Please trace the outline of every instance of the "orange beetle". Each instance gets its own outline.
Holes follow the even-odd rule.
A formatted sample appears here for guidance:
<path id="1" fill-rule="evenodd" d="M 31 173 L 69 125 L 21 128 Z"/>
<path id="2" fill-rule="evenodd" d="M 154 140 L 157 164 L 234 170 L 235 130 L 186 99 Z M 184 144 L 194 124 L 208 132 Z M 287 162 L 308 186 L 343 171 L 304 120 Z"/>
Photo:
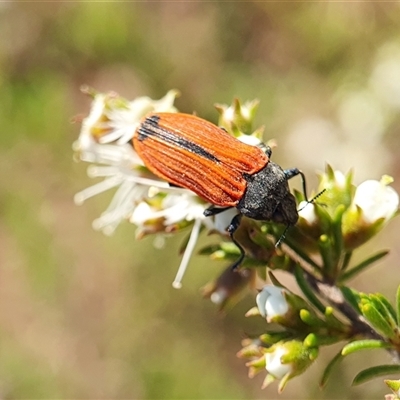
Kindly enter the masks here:
<path id="1" fill-rule="evenodd" d="M 242 262 L 245 255 L 243 247 L 232 236 L 240 224 L 241 215 L 258 220 L 272 221 L 286 224 L 287 227 L 295 224 L 299 218 L 295 198 L 289 191 L 288 179 L 300 174 L 303 180 L 303 189 L 306 193 L 304 174 L 296 168 L 284 170 L 278 165 L 270 161 L 271 151 L 269 146 L 258 147 L 242 143 L 224 130 L 205 120 L 193 115 L 178 113 L 156 113 L 143 118 L 133 137 L 133 145 L 136 151 L 150 171 L 174 185 L 189 189 L 208 202 L 213 204 L 203 213 L 208 217 L 235 206 L 239 212 L 233 219 L 227 229 L 233 241 L 240 249 L 241 255 L 232 268 L 236 268 Z"/>

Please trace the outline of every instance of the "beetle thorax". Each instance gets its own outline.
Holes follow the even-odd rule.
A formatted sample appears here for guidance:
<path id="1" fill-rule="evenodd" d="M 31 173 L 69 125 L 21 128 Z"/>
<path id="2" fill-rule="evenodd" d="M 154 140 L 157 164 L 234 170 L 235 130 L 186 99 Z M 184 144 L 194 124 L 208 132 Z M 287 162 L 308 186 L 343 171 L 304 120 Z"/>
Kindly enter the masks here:
<path id="1" fill-rule="evenodd" d="M 285 174 L 281 167 L 273 162 L 269 162 L 262 170 L 252 175 L 246 177 L 248 182 L 246 191 L 237 206 L 238 210 L 245 216 L 258 220 L 272 221 L 289 225 L 294 225 L 298 219 L 298 215 L 295 197 L 291 194 Z"/>

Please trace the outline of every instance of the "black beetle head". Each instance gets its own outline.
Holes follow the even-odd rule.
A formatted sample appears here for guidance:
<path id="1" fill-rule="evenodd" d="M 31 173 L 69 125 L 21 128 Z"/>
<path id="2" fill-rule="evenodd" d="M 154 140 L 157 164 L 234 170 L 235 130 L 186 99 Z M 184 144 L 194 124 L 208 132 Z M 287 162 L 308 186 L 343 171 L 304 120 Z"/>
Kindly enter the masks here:
<path id="1" fill-rule="evenodd" d="M 237 207 L 240 212 L 247 217 L 259 220 L 273 221 L 287 225 L 294 225 L 298 219 L 297 205 L 294 197 L 290 192 L 286 176 L 281 167 L 273 162 L 269 162 L 261 171 L 247 177 L 248 183 L 246 191 L 239 202 Z"/>

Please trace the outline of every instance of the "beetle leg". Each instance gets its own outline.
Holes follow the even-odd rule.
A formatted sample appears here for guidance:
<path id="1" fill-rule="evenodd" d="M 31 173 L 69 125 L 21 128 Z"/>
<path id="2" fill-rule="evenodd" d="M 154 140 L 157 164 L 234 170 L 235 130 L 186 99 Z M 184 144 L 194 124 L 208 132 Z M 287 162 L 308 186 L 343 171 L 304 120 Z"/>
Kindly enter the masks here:
<path id="1" fill-rule="evenodd" d="M 232 270 L 236 270 L 242 262 L 245 256 L 245 252 L 243 247 L 236 241 L 233 235 L 238 228 L 240 224 L 242 215 L 241 214 L 237 214 L 232 220 L 230 224 L 227 229 L 231 239 L 235 245 L 239 248 L 240 252 L 241 253 L 239 258 L 238 259 L 231 267 Z"/>
<path id="2" fill-rule="evenodd" d="M 232 206 L 224 207 L 216 207 L 213 205 L 204 210 L 203 214 L 206 216 L 206 217 L 216 215 L 229 209 L 233 207 Z"/>
<path id="3" fill-rule="evenodd" d="M 275 248 L 278 248 L 280 245 L 284 240 L 286 236 L 286 234 L 291 225 L 287 225 L 284 230 L 283 232 L 276 243 L 275 244 Z"/>
<path id="4" fill-rule="evenodd" d="M 284 170 L 284 175 L 285 173 L 286 180 L 288 180 L 298 175 L 301 175 L 302 181 L 302 183 L 303 193 L 306 201 L 308 201 L 307 191 L 306 186 L 306 180 L 305 176 L 303 172 L 297 168 L 292 168 L 290 169 Z"/>

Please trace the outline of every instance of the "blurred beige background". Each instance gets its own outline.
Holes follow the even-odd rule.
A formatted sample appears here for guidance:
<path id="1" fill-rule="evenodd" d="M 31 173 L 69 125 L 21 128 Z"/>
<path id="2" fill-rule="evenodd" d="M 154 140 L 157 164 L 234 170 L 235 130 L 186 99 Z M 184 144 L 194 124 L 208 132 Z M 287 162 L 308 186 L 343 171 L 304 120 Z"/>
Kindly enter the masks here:
<path id="1" fill-rule="evenodd" d="M 101 398 L 148 399 L 242 399 L 277 398 L 276 385 L 261 392 L 262 376 L 249 381 L 244 363 L 235 357 L 245 333 L 259 333 L 263 322 L 243 318 L 254 302 L 251 294 L 222 318 L 210 302 L 202 299 L 198 289 L 217 274 L 225 265 L 195 256 L 180 292 L 170 287 L 179 262 L 178 248 L 186 234 L 168 239 L 163 250 L 154 250 L 152 237 L 136 242 L 134 225 L 122 224 L 111 238 L 92 230 L 91 223 L 107 206 L 111 194 L 99 196 L 78 207 L 73 204 L 73 194 L 94 182 L 86 176 L 86 164 L 73 162 L 71 146 L 79 133 L 79 124 L 70 123 L 74 116 L 88 113 L 90 102 L 78 89 L 83 83 L 102 91 L 114 90 L 129 99 L 145 94 L 158 99 L 173 87 L 183 93 L 176 103 L 179 109 L 217 122 L 213 103 L 230 103 L 235 96 L 243 100 L 261 99 L 257 123 L 265 126 L 265 139 L 277 138 L 279 145 L 272 158 L 284 167 L 298 166 L 308 175 L 311 188 L 316 182 L 315 171 L 323 171 L 326 161 L 344 172 L 354 167 L 356 183 L 388 173 L 395 178 L 394 188 L 400 189 L 400 48 L 400 3 L 353 3 L 245 2 L 150 2 L 106 3 L 100 2 L 0 3 L 0 399 Z M 352 377 L 363 366 L 389 360 L 381 353 L 350 357 L 334 375 L 325 392 L 320 392 L 316 383 L 333 350 L 327 349 L 308 372 L 290 383 L 280 399 L 366 399 L 381 398 L 386 391 L 380 379 L 363 386 L 349 389 Z M 399 282 L 399 220 L 395 220 L 370 244 L 360 249 L 360 255 L 382 248 L 391 248 L 391 255 L 353 284 L 361 291 L 382 291 L 392 298 Z M 214 239 L 204 234 L 198 248 Z"/>

